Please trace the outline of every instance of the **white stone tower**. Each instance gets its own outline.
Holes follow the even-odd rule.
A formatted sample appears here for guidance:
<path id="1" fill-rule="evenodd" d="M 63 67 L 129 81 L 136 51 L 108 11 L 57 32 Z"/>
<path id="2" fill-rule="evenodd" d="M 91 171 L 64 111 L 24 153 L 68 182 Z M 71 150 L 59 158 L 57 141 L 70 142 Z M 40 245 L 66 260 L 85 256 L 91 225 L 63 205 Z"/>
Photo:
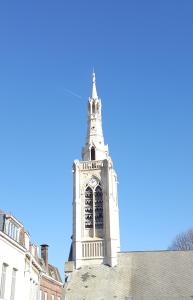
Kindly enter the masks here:
<path id="1" fill-rule="evenodd" d="M 111 159 L 109 155 L 108 146 L 104 144 L 104 140 L 102 127 L 101 102 L 97 94 L 95 73 L 93 71 L 92 92 L 88 102 L 88 127 L 86 143 L 82 151 L 82 161 L 74 160 L 73 170 L 74 176 L 73 189 L 73 226 L 72 249 L 72 260 L 74 261 L 76 269 L 83 265 L 100 264 L 106 264 L 114 267 L 117 263 L 117 254 L 120 250 L 119 217 L 117 187 L 117 176 Z"/>

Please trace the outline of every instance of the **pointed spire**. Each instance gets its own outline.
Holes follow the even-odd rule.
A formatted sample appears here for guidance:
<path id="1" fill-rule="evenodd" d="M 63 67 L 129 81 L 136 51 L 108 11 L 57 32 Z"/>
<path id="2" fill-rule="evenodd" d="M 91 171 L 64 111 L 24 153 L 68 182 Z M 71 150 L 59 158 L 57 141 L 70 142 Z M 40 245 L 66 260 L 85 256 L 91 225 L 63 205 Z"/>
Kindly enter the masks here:
<path id="1" fill-rule="evenodd" d="M 94 70 L 93 71 L 92 78 L 93 76 L 92 83 L 92 94 L 91 98 L 93 99 L 97 99 L 98 98 L 97 94 L 96 85 L 96 78 Z"/>

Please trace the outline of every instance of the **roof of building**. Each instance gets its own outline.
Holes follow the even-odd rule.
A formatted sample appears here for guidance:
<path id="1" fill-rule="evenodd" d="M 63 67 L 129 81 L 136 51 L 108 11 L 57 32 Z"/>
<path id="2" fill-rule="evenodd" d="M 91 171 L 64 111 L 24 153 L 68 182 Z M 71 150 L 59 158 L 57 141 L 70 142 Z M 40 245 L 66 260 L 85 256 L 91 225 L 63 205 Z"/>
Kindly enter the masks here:
<path id="1" fill-rule="evenodd" d="M 60 282 L 62 282 L 62 281 L 58 268 L 50 264 L 48 264 L 48 270 L 49 276 L 56 280 Z"/>
<path id="2" fill-rule="evenodd" d="M 65 293 L 68 300 L 89 300 L 96 300 L 100 299 L 107 300 L 111 299 L 120 300 L 189 300 L 193 299 L 193 251 L 152 251 L 148 252 L 127 252 L 118 254 L 118 266 L 112 268 L 104 265 L 94 266 L 85 266 L 72 272 L 65 286 Z"/>
<path id="3" fill-rule="evenodd" d="M 44 274 L 45 274 L 53 279 L 61 283 L 62 283 L 62 281 L 58 268 L 50 264 L 48 264 L 48 270 L 46 270 L 45 264 L 43 259 L 41 258 L 39 258 L 39 262 L 44 272 Z"/>
<path id="4" fill-rule="evenodd" d="M 36 245 L 31 244 L 30 239 L 29 241 L 29 249 L 25 249 L 30 251 L 36 260 L 37 262 L 42 268 L 45 274 L 57 281 L 62 283 L 62 281 L 58 268 L 52 265 L 48 264 L 48 271 L 46 271 L 45 264 L 43 260 L 43 259 L 38 257 L 38 250 Z M 9 235 L 9 232 L 6 232 L 4 227 L 5 219 L 6 218 L 8 218 L 12 220 L 18 224 L 16 225 L 22 226 L 20 232 L 19 239 L 18 236 L 14 237 L 15 236 L 9 236 L 13 239 L 19 244 L 24 247 L 25 247 L 25 243 L 24 232 L 29 238 L 29 233 L 26 232 L 23 226 L 12 214 L 8 214 L 4 212 L 0 209 L 0 231 L 2 231 L 6 234 Z"/>

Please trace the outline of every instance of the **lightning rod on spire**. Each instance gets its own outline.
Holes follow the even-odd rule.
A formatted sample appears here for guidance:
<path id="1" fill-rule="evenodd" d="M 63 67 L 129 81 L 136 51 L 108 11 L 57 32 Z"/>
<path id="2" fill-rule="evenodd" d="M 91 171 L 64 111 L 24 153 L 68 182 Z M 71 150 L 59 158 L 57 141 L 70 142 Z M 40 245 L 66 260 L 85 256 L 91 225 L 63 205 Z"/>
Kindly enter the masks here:
<path id="1" fill-rule="evenodd" d="M 92 81 L 92 99 L 97 99 L 98 98 L 97 94 L 96 85 L 96 76 L 93 68 Z"/>

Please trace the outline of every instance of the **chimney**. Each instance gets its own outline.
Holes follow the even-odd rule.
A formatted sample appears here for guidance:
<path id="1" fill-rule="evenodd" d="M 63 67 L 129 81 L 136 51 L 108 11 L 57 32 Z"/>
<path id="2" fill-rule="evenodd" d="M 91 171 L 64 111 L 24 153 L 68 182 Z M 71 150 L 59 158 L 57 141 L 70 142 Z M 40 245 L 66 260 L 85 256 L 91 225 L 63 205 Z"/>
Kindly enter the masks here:
<path id="1" fill-rule="evenodd" d="M 45 264 L 46 271 L 48 272 L 48 247 L 50 247 L 46 244 L 42 244 L 41 247 L 41 257 L 43 260 Z"/>

